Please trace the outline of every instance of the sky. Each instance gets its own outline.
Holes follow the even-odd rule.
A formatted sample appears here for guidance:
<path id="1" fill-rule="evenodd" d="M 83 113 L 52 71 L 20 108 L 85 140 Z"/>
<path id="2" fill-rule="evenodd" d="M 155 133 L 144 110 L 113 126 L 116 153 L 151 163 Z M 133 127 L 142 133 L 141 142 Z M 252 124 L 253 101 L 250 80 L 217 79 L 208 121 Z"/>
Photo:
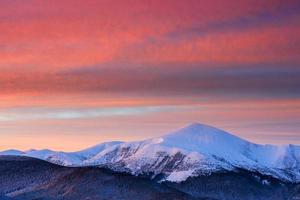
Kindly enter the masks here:
<path id="1" fill-rule="evenodd" d="M 238 136 L 256 143 L 290 144 L 300 144 L 300 0 L 125 0 L 63 0 L 57 1 L 43 0 L 0 0 L 0 150 L 9 149 L 21 149 L 19 150 L 50 148 L 56 150 L 74 151 L 106 141 L 117 140 L 126 141 L 139 140 L 158 136 L 195 122 L 211 125 L 228 131 Z"/>

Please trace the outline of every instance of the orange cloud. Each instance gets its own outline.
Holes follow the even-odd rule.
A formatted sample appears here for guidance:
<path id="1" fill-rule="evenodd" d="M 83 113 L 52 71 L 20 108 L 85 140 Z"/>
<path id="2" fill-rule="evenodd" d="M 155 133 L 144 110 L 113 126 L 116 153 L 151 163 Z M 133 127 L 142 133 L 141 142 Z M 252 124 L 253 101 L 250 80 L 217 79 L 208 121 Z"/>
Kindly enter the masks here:
<path id="1" fill-rule="evenodd" d="M 276 16 L 276 11 L 297 5 L 297 1 L 284 1 L 276 0 L 259 2 L 239 1 L 225 1 L 220 0 L 212 1 L 196 1 L 192 0 L 188 2 L 176 1 L 131 1 L 127 2 L 93 1 L 61 1 L 55 4 L 50 1 L 29 1 L 25 4 L 18 2 L 11 3 L 3 1 L 0 8 L 2 19 L 0 23 L 1 37 L 0 35 L 1 53 L 0 62 L 1 68 L 8 68 L 18 66 L 22 68 L 35 68 L 52 70 L 56 68 L 61 68 L 97 64 L 115 60 L 120 56 L 124 59 L 129 51 L 133 51 L 133 56 L 135 51 L 146 52 L 141 58 L 133 57 L 129 60 L 142 59 L 160 59 L 158 54 L 162 53 L 170 58 L 160 58 L 165 61 L 176 57 L 180 60 L 191 59 L 204 60 L 217 59 L 226 60 L 234 59 L 231 55 L 220 57 L 213 54 L 220 54 L 211 39 L 223 43 L 229 39 L 225 45 L 231 45 L 234 35 L 221 37 L 213 34 L 207 38 L 188 42 L 180 45 L 168 43 L 161 48 L 164 52 L 150 53 L 158 49 L 143 49 L 137 48 L 132 50 L 132 47 L 148 38 L 161 38 L 164 34 L 196 26 L 204 27 L 212 23 L 223 23 L 245 17 L 256 20 L 255 16 L 264 13 Z M 186 50 L 191 53 L 190 58 L 184 55 L 180 55 L 177 49 Z M 196 41 L 196 52 L 191 52 L 195 47 Z M 249 60 L 243 57 L 237 60 Z M 199 56 L 198 51 L 205 52 Z M 218 49 L 229 50 L 222 47 Z M 240 37 L 238 32 L 236 38 Z"/>
<path id="2" fill-rule="evenodd" d="M 220 63 L 237 64 L 271 62 L 271 63 L 282 62 L 293 62 L 300 63 L 299 55 L 300 53 L 300 48 L 298 48 L 298 44 L 300 44 L 300 26 L 297 24 L 274 26 L 268 26 L 260 28 L 255 28 L 243 31 L 239 30 L 231 30 L 223 32 L 213 33 L 215 32 L 204 34 L 206 35 L 195 36 L 189 39 L 181 38 L 181 40 L 174 42 L 166 42 L 162 40 L 158 43 L 150 44 L 138 50 L 127 52 L 122 55 L 124 59 L 129 59 L 135 62 L 145 63 L 149 62 L 160 63 L 182 63 L 187 62 Z"/>
<path id="3" fill-rule="evenodd" d="M 132 140 L 155 136 L 194 121 L 211 124 L 232 131 L 257 142 L 268 141 L 281 143 L 277 136 L 293 136 L 299 132 L 299 78 L 300 30 L 299 21 L 300 5 L 298 0 L 270 0 L 266 1 L 232 0 L 163 0 L 115 0 L 71 0 L 51 1 L 29 0 L 25 3 L 21 1 L 1 0 L 0 8 L 0 118 L 11 111 L 16 120 L 8 121 L 0 121 L 0 149 L 18 147 L 24 149 L 32 147 L 40 148 L 44 147 L 70 150 L 74 150 L 106 140 Z M 57 117 L 57 112 L 65 113 L 73 110 L 86 112 L 95 109 L 109 108 L 120 109 L 127 107 L 179 107 L 171 112 L 167 109 L 136 115 L 103 117 L 95 116 L 85 119 L 45 119 L 26 118 L 26 114 L 39 114 L 40 109 Z M 64 146 L 60 145 L 60 141 L 68 141 Z M 264 134 L 270 136 L 263 138 L 259 137 Z"/>

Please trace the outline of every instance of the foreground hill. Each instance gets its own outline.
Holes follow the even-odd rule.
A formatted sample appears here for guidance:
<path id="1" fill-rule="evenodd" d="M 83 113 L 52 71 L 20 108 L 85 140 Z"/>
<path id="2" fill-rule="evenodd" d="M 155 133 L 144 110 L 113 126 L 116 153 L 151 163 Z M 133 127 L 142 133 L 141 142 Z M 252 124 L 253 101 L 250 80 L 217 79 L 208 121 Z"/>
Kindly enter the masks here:
<path id="1" fill-rule="evenodd" d="M 0 156 L 0 194 L 4 195 L 1 200 L 9 197 L 20 200 L 30 200 L 34 199 L 47 200 L 86 200 L 123 199 L 143 199 L 147 200 L 158 199 L 175 199 L 190 200 L 195 199 L 189 195 L 167 186 L 158 183 L 145 178 L 141 178 L 125 174 L 116 173 L 106 169 L 96 168 L 72 168 L 64 167 L 33 158 L 10 156 Z"/>
<path id="2" fill-rule="evenodd" d="M 192 177 L 185 181 L 178 183 L 165 181 L 161 183 L 151 180 L 149 176 L 135 176 L 128 174 L 115 172 L 108 169 L 89 167 L 65 167 L 50 163 L 39 159 L 17 156 L 0 156 L 0 199 L 5 200 L 97 200 L 120 199 L 125 200 L 133 199 L 154 200 L 158 199 L 183 200 L 205 199 L 224 200 L 295 200 L 300 198 L 300 185 L 282 182 L 280 180 L 257 173 L 241 170 L 235 172 L 225 171 L 204 176 Z"/>

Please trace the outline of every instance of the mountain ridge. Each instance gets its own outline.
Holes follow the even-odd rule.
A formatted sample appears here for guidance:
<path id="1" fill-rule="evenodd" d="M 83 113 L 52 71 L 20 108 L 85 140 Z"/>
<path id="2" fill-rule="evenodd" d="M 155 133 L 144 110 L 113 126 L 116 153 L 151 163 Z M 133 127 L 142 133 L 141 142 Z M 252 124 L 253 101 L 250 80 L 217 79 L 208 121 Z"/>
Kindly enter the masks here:
<path id="1" fill-rule="evenodd" d="M 21 153 L 17 151 L 7 151 L 6 154 L 13 153 L 24 156 L 39 158 L 47 161 L 66 166 L 97 166 L 106 167 L 118 171 L 130 173 L 134 175 L 151 174 L 153 178 L 163 175 L 160 181 L 180 182 L 185 180 L 190 177 L 205 175 L 218 172 L 223 170 L 228 171 L 233 171 L 239 168 L 268 175 L 281 180 L 289 182 L 300 182 L 300 147 L 295 145 L 287 145 L 281 146 L 256 144 L 248 141 L 217 128 L 199 123 L 194 123 L 190 125 L 172 132 L 163 136 L 140 141 L 128 142 L 106 142 L 87 149 L 75 152 L 57 152 L 49 150 L 32 151 Z M 5 152 L 0 152 L 0 155 L 5 155 Z"/>

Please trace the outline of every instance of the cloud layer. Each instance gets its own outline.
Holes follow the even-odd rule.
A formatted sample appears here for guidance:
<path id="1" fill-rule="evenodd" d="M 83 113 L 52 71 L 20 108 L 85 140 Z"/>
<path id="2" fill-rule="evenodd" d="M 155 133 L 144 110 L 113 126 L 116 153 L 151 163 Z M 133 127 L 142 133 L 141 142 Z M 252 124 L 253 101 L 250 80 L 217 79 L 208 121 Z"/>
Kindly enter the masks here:
<path id="1" fill-rule="evenodd" d="M 126 140 L 151 137 L 193 121 L 201 121 L 225 128 L 258 142 L 297 142 L 300 126 L 299 106 L 300 82 L 300 2 L 296 0 L 239 1 L 211 0 L 166 0 L 92 1 L 75 1 L 63 0 L 58 2 L 31 0 L 25 2 L 13 0 L 2 0 L 0 4 L 0 126 L 0 149 L 11 147 L 27 148 L 35 145 L 30 138 L 23 145 L 17 138 L 33 135 L 43 141 L 45 137 L 54 134 L 57 141 L 68 138 L 71 131 L 74 141 L 65 145 L 65 149 L 76 149 L 93 142 L 119 138 Z M 58 147 L 54 139 L 48 146 L 42 141 L 40 147 Z M 84 144 L 80 138 L 85 134 L 90 135 Z M 59 124 L 60 129 L 53 128 L 53 124 Z M 248 110 L 249 106 L 256 110 Z"/>

